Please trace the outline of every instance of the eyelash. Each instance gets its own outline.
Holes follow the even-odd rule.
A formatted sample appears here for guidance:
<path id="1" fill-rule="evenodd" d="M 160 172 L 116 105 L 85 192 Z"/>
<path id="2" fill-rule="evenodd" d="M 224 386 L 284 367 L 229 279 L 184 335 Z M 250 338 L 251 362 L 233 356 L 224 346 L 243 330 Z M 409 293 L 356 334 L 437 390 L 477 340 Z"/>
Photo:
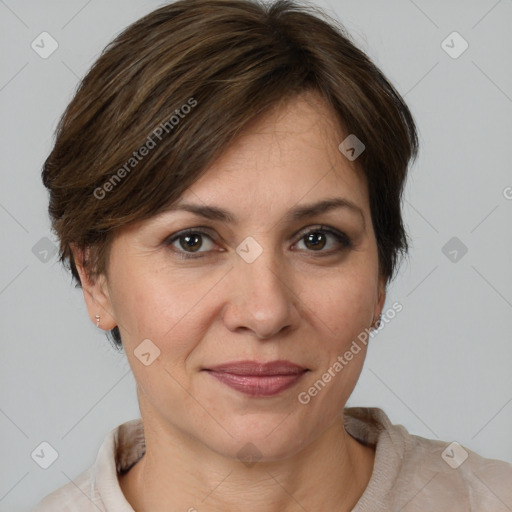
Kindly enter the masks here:
<path id="1" fill-rule="evenodd" d="M 306 251 L 313 253 L 317 252 L 319 257 L 332 255 L 343 251 L 349 249 L 353 248 L 353 241 L 344 233 L 325 226 L 319 226 L 321 227 L 310 228 L 302 232 L 297 243 L 303 240 L 308 234 L 317 233 L 330 234 L 343 246 L 340 248 L 328 251 Z M 206 236 L 212 239 L 211 235 L 200 227 L 196 228 L 189 228 L 169 236 L 164 241 L 165 245 L 170 246 L 176 241 L 185 236 L 194 234 L 199 235 Z M 188 253 L 187 251 L 181 250 L 176 251 L 182 259 L 195 259 L 204 257 L 205 252 Z"/>

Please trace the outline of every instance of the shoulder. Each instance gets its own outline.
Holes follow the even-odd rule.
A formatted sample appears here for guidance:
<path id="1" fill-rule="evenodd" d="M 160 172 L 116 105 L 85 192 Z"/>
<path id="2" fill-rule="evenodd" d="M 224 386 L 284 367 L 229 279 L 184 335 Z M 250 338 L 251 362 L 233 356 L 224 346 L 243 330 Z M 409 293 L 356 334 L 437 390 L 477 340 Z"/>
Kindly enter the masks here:
<path id="1" fill-rule="evenodd" d="M 405 512 L 423 512 L 427 510 L 449 510 L 453 512 L 481 512 L 485 511 L 508 512 L 512 511 L 512 464 L 504 461 L 485 458 L 458 443 L 431 439 L 410 434 L 403 425 L 392 423 L 381 408 L 349 408 L 344 410 L 347 416 L 346 423 L 350 432 L 362 442 L 376 446 L 376 457 L 372 476 L 358 511 L 379 510 L 379 506 L 384 503 L 382 510 L 401 510 Z"/>
<path id="2" fill-rule="evenodd" d="M 415 483 L 414 487 L 418 492 L 418 500 L 425 505 L 442 504 L 451 505 L 451 510 L 490 511 L 510 511 L 512 507 L 512 464 L 500 460 L 485 458 L 459 443 L 429 439 L 407 433 L 408 440 L 400 478 L 407 483 Z"/>
<path id="3" fill-rule="evenodd" d="M 90 468 L 75 479 L 44 497 L 31 512 L 54 512 L 58 510 L 60 512 L 96 512 L 105 510 L 102 503 L 101 498 L 97 495 L 91 495 L 92 481 Z"/>
<path id="4" fill-rule="evenodd" d="M 139 418 L 119 425 L 107 433 L 100 447 L 94 464 L 88 469 L 68 483 L 44 497 L 31 512 L 96 512 L 111 510 L 134 512 L 126 501 L 119 484 L 118 477 L 118 472 L 127 468 L 134 464 L 145 451 L 144 434 L 142 422 Z"/>
<path id="5" fill-rule="evenodd" d="M 42 499 L 31 512 L 96 512 L 115 510 L 119 512 L 134 512 L 126 500 L 119 485 L 118 473 L 130 467 L 141 457 L 145 450 L 144 433 L 141 418 L 124 423 L 109 431 L 100 447 L 94 464 L 80 475 Z"/>

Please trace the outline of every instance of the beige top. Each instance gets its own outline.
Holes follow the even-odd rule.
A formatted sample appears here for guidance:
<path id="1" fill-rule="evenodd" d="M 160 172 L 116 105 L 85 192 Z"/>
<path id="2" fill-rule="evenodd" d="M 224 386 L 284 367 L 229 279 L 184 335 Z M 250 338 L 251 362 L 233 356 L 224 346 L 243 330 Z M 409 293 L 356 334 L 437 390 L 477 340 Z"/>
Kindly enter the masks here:
<path id="1" fill-rule="evenodd" d="M 374 468 L 368 485 L 352 512 L 387 512 L 391 511 L 412 512 L 438 511 L 463 512 L 512 512 L 512 464 L 494 459 L 487 459 L 457 444 L 423 438 L 409 433 L 402 425 L 393 425 L 382 409 L 376 408 L 351 407 L 345 409 L 345 430 L 352 436 L 366 444 L 376 445 Z M 67 484 L 41 500 L 32 512 L 134 512 L 121 491 L 116 472 L 126 471 L 141 458 L 145 451 L 145 446 L 142 419 L 134 419 L 118 426 L 107 435 L 100 448 L 95 463 L 89 469 Z"/>

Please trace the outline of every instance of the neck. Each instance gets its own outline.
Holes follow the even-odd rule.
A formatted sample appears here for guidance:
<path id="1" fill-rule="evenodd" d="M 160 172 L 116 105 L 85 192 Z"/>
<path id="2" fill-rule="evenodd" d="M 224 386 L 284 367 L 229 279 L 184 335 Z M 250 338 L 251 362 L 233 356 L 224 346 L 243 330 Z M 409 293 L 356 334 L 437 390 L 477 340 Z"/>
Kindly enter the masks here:
<path id="1" fill-rule="evenodd" d="M 339 512 L 352 510 L 369 482 L 373 468 L 375 453 L 374 448 L 364 446 L 345 432 L 342 415 L 315 441 L 291 457 L 268 461 L 259 461 L 252 465 L 231 458 L 227 458 L 192 440 L 182 439 L 178 431 L 170 437 L 155 434 L 157 430 L 145 425 L 146 453 L 129 472 L 119 477 L 120 486 L 128 501 L 137 512 L 146 512 L 157 510 L 198 510 L 202 512 L 221 510 L 228 512 L 240 510 L 240 504 L 244 504 L 244 510 L 248 512 L 265 510 L 269 512 L 302 512 L 306 510 L 327 509 Z"/>

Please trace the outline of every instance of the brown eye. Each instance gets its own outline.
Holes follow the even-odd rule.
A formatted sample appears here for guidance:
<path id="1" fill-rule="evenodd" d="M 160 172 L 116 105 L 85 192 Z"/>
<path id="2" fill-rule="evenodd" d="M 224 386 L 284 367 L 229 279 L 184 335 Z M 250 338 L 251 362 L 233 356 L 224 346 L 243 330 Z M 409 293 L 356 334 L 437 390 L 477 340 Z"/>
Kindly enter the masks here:
<path id="1" fill-rule="evenodd" d="M 321 228 L 311 229 L 303 234 L 299 242 L 304 242 L 307 252 L 316 252 L 327 255 L 339 252 L 347 249 L 353 247 L 352 240 L 344 233 L 333 230 L 322 226 Z"/>
<path id="2" fill-rule="evenodd" d="M 196 252 L 200 248 L 202 244 L 202 240 L 201 235 L 196 234 L 188 235 L 183 235 L 178 238 L 181 247 L 186 250 L 190 249 L 192 252 Z"/>
<path id="3" fill-rule="evenodd" d="M 191 228 L 187 230 L 176 233 L 167 238 L 164 243 L 169 246 L 183 258 L 190 257 L 195 257 L 193 253 L 197 253 L 197 257 L 203 256 L 207 253 L 210 252 L 214 245 L 212 238 L 210 235 L 200 230 Z"/>
<path id="4" fill-rule="evenodd" d="M 313 250 L 320 250 L 324 248 L 326 244 L 326 238 L 324 232 L 313 232 L 305 236 L 305 245 L 309 248 Z"/>

